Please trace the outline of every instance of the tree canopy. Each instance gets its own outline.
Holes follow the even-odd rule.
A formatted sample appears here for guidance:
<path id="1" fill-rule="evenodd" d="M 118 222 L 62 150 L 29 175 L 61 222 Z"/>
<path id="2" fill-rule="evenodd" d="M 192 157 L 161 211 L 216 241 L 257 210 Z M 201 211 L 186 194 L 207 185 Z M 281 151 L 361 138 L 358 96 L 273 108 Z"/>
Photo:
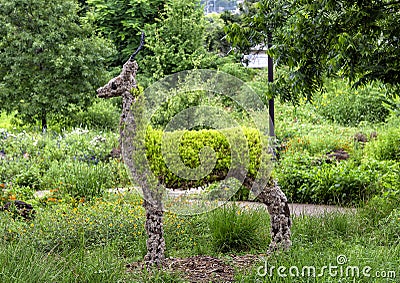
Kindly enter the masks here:
<path id="1" fill-rule="evenodd" d="M 173 73 L 198 67 L 205 67 L 211 64 L 213 60 L 212 56 L 207 51 L 205 47 L 205 30 L 206 24 L 203 10 L 198 0 L 171 0 L 166 3 L 163 12 L 154 24 L 147 24 L 145 29 L 147 34 L 146 47 L 150 50 L 151 54 L 145 57 L 143 64 L 147 77 L 157 79 Z"/>
<path id="2" fill-rule="evenodd" d="M 86 17 L 95 27 L 96 31 L 111 40 L 115 45 L 118 52 L 113 58 L 113 63 L 116 67 L 122 65 L 125 61 L 139 45 L 140 34 L 143 30 L 146 24 L 150 24 L 155 23 L 155 19 L 159 17 L 160 13 L 163 11 L 166 0 L 149 0 L 145 1 L 129 0 L 87 0 L 88 10 Z M 148 52 L 144 50 L 137 56 L 141 57 Z"/>
<path id="3" fill-rule="evenodd" d="M 44 130 L 47 126 L 48 115 L 67 116 L 81 108 L 87 107 L 95 95 L 95 88 L 103 83 L 106 60 L 112 53 L 113 49 L 107 41 L 93 35 L 93 29 L 82 21 L 78 14 L 80 10 L 78 3 L 72 0 L 54 0 L 50 1 L 34 0 L 0 0 L 0 111 L 16 112 L 18 117 L 25 122 L 31 123 L 40 120 Z"/>
<path id="4" fill-rule="evenodd" d="M 238 48 L 242 50 L 260 43 L 269 43 L 273 45 L 269 52 L 278 67 L 285 67 L 288 71 L 287 75 L 278 77 L 276 84 L 280 94 L 284 100 L 297 101 L 301 95 L 311 99 L 312 93 L 322 88 L 324 78 L 338 76 L 347 78 L 356 85 L 362 84 L 374 81 L 379 81 L 390 87 L 399 88 L 400 82 L 400 50 L 399 46 L 400 34 L 400 1 L 392 0 L 342 0 L 338 1 L 328 0 L 319 1 L 303 0 L 261 0 L 245 7 L 241 23 L 232 24 L 228 31 L 228 38 Z"/>

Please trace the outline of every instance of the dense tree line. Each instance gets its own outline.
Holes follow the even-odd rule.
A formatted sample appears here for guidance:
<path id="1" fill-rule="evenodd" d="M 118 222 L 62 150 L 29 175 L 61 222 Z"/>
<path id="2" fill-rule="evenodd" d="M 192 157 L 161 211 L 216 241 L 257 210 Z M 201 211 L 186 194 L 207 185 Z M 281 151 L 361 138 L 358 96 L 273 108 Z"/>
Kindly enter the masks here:
<path id="1" fill-rule="evenodd" d="M 318 1 L 304 0 L 261 0 L 246 6 L 243 12 L 241 22 L 231 25 L 229 32 L 229 38 L 234 45 L 240 49 L 245 49 L 255 44 L 261 43 L 273 45 L 269 53 L 275 60 L 278 67 L 287 68 L 289 72 L 286 76 L 278 78 L 276 86 L 285 100 L 297 101 L 300 96 L 311 98 L 312 93 L 321 89 L 325 77 L 341 77 L 348 78 L 355 86 L 373 81 L 379 81 L 389 87 L 394 87 L 392 94 L 398 93 L 400 82 L 400 51 L 399 47 L 400 37 L 400 2 L 392 0 L 370 0 L 366 1 L 352 0 L 333 1 L 329 0 Z"/>
<path id="2" fill-rule="evenodd" d="M 78 16 L 80 8 L 76 1 L 70 0 L 56 0 L 52 1 L 32 0 L 11 1 L 7 0 L 0 0 L 0 111 L 15 112 L 24 122 L 33 123 L 40 120 L 43 131 L 47 128 L 48 119 L 66 116 L 90 105 L 95 94 L 95 88 L 102 83 L 105 77 L 105 72 L 109 57 L 114 53 L 112 43 L 94 35 L 94 29 Z"/>
<path id="3" fill-rule="evenodd" d="M 226 40 L 226 36 L 240 54 L 260 43 L 272 44 L 269 54 L 274 58 L 277 69 L 281 70 L 270 90 L 285 100 L 297 102 L 301 96 L 311 99 L 313 93 L 322 89 L 325 77 L 341 77 L 350 79 L 355 85 L 376 81 L 382 82 L 396 95 L 400 84 L 399 46 L 400 34 L 400 2 L 393 0 L 370 0 L 366 1 L 348 0 L 335 1 L 287 0 L 276 0 L 246 1 L 240 7 L 241 15 L 225 14 L 204 16 L 204 7 L 196 0 L 149 0 L 145 1 L 123 0 L 73 0 L 44 2 L 40 0 L 0 0 L 0 111 L 13 112 L 26 123 L 41 121 L 42 127 L 46 128 L 48 118 L 64 117 L 89 106 L 94 100 L 94 89 L 104 82 L 110 67 L 120 67 L 138 45 L 140 31 L 147 32 L 146 50 L 137 57 L 141 61 L 139 77 L 145 85 L 166 75 L 190 68 L 216 68 L 225 60 L 221 60 L 232 48 Z"/>

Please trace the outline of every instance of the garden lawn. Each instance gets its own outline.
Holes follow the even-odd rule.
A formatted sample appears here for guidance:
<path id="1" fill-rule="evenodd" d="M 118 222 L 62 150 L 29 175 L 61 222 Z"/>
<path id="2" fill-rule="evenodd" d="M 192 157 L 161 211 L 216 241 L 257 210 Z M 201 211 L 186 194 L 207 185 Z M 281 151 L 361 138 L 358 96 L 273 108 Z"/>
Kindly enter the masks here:
<path id="1" fill-rule="evenodd" d="M 126 266 L 143 259 L 146 239 L 144 228 L 145 217 L 140 197 L 134 193 L 130 192 L 123 195 L 113 195 L 87 203 L 71 204 L 55 204 L 38 210 L 36 219 L 28 222 L 13 217 L 11 213 L 0 213 L 0 282 L 189 282 L 184 279 L 186 274 L 163 271 L 157 271 L 150 274 L 139 270 L 129 270 Z M 399 235 L 400 213 L 395 210 L 391 215 L 375 223 L 368 218 L 368 207 L 347 215 L 336 213 L 319 216 L 303 216 L 294 218 L 292 235 L 293 245 L 289 251 L 275 254 L 258 262 L 254 261 L 253 268 L 235 271 L 234 282 L 340 282 L 353 282 L 353 277 L 327 270 L 321 272 L 323 266 L 337 266 L 361 269 L 371 267 L 369 273 L 371 277 L 360 275 L 355 282 L 396 282 L 396 278 L 381 279 L 376 275 L 400 276 L 400 258 Z M 167 257 L 182 258 L 199 255 L 206 255 L 220 258 L 228 263 L 231 254 L 265 254 L 269 241 L 269 214 L 264 210 L 254 210 L 230 206 L 220 208 L 210 213 L 185 217 L 166 212 L 165 221 L 165 233 L 167 248 Z M 302 267 L 313 266 L 316 270 L 316 276 L 302 275 Z M 281 276 L 276 272 L 279 266 L 286 267 L 286 277 Z M 301 272 L 293 278 L 288 272 L 291 267 L 293 272 L 298 268 Z M 338 260 L 346 260 L 339 265 Z"/>

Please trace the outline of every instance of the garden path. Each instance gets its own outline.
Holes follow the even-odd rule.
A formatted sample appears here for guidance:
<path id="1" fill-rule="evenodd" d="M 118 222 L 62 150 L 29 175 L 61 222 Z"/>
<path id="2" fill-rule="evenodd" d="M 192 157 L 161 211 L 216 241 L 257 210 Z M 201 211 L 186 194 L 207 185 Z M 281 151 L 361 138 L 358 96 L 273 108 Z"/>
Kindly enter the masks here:
<path id="1" fill-rule="evenodd" d="M 333 205 L 324 205 L 308 204 L 290 203 L 289 205 L 292 216 L 300 216 L 304 215 L 315 216 L 336 212 L 343 213 L 350 213 L 355 212 L 355 208 L 344 207 Z M 245 208 L 258 209 L 267 209 L 263 203 L 248 201 L 237 201 L 233 203 L 235 203 L 241 207 Z M 191 194 L 195 194 L 201 192 L 201 189 L 193 189 L 189 190 L 168 190 L 169 197 L 178 197 L 184 195 Z M 35 193 L 35 197 L 40 198 L 44 197 L 51 192 L 45 190 L 43 191 L 38 191 Z M 108 190 L 109 193 L 122 193 L 127 191 L 129 189 L 123 188 L 117 188 Z M 220 202 L 221 206 L 224 202 Z"/>

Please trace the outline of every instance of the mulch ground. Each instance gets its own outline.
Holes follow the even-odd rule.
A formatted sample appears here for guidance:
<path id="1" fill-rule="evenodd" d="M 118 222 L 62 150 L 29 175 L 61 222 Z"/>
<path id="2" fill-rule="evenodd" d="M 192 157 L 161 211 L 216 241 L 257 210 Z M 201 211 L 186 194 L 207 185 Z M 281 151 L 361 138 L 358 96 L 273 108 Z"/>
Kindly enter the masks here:
<path id="1" fill-rule="evenodd" d="M 179 274 L 181 278 L 189 281 L 187 282 L 200 283 L 211 282 L 215 283 L 230 282 L 234 282 L 234 275 L 237 270 L 245 270 L 261 261 L 265 255 L 255 255 L 249 254 L 247 255 L 230 255 L 223 258 L 219 258 L 208 256 L 196 256 L 185 258 L 170 258 L 166 259 L 162 267 L 164 271 L 166 271 Z M 135 272 L 143 270 L 144 266 L 143 262 L 135 262 L 127 266 L 129 272 Z"/>

